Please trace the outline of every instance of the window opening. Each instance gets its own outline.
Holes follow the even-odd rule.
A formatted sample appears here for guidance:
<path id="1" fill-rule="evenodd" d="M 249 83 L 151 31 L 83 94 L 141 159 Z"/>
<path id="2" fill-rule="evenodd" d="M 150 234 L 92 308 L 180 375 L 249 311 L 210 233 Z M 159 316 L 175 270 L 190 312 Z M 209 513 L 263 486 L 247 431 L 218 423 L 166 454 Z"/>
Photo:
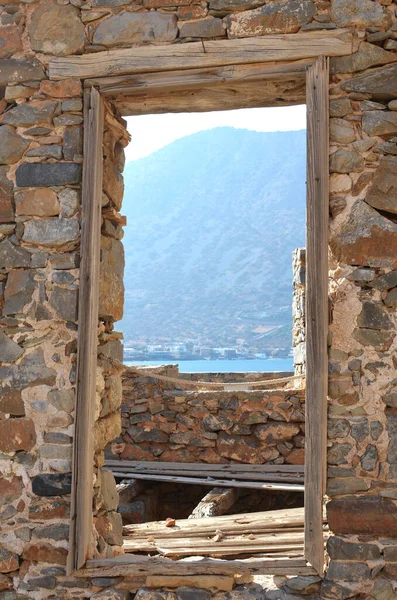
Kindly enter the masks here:
<path id="1" fill-rule="evenodd" d="M 279 109 L 254 109 L 192 115 L 151 115 L 128 119 L 132 139 L 124 172 L 125 187 L 123 213 L 128 216 L 123 242 L 126 256 L 124 318 L 118 326 L 124 333 L 124 363 L 128 365 L 123 378 L 122 436 L 109 445 L 105 465 L 115 474 L 124 529 L 123 547 L 125 552 L 159 554 L 180 558 L 189 555 L 238 558 L 258 554 L 297 556 L 303 554 L 304 393 L 301 380 L 290 376 L 305 374 L 304 310 L 306 158 L 305 106 Z M 203 389 L 199 382 L 204 380 L 219 387 Z M 196 536 L 194 518 L 200 530 Z"/>

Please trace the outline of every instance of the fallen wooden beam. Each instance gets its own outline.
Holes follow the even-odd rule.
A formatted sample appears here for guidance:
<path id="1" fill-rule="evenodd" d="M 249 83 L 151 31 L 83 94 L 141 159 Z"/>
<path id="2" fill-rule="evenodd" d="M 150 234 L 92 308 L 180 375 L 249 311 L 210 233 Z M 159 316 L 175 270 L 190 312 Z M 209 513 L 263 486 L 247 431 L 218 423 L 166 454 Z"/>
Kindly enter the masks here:
<path id="1" fill-rule="evenodd" d="M 206 495 L 194 509 L 188 518 L 193 519 L 218 516 L 222 515 L 234 505 L 239 496 L 239 492 L 237 488 L 214 488 Z"/>
<path id="2" fill-rule="evenodd" d="M 167 527 L 164 521 L 149 522 L 140 524 L 126 525 L 123 529 L 125 535 L 133 534 L 138 535 L 173 536 L 185 531 L 187 535 L 193 535 L 195 531 L 201 534 L 206 532 L 208 536 L 215 535 L 216 530 L 220 529 L 222 532 L 245 531 L 254 532 L 258 530 L 285 528 L 303 528 L 304 524 L 304 507 L 299 508 L 287 509 L 230 515 L 221 516 L 196 519 L 176 519 L 174 527 Z"/>
<path id="3" fill-rule="evenodd" d="M 93 78 L 137 73 L 166 71 L 177 69 L 200 68 L 238 64 L 279 61 L 291 61 L 320 56 L 342 56 L 351 54 L 358 49 L 358 41 L 348 29 L 337 29 L 330 31 L 303 32 L 291 34 L 268 35 L 263 37 L 222 40 L 208 40 L 186 44 L 152 45 L 100 52 L 85 55 L 53 58 L 49 63 L 49 78 L 56 80 L 70 78 Z"/>
<path id="4" fill-rule="evenodd" d="M 140 479 L 152 481 L 160 481 L 177 483 L 181 484 L 204 485 L 223 487 L 236 487 L 249 489 L 268 490 L 289 491 L 304 492 L 304 484 L 259 482 L 253 481 L 239 481 L 230 479 L 226 480 L 214 479 L 209 479 L 197 477 L 187 477 L 167 475 L 149 474 L 138 473 L 134 472 L 130 474 L 127 472 L 119 472 L 112 469 L 114 477 L 119 477 L 135 479 Z"/>

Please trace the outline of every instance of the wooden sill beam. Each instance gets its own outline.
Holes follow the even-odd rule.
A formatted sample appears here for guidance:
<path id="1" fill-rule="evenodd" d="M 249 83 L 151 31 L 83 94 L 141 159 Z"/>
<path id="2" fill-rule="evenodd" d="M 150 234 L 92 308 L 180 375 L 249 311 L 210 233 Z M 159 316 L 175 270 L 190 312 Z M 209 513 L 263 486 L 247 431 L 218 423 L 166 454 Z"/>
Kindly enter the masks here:
<path id="1" fill-rule="evenodd" d="M 180 560 L 174 560 L 161 557 L 135 556 L 122 556 L 112 559 L 100 559 L 88 560 L 85 567 L 75 573 L 75 577 L 97 577 L 99 572 L 102 577 L 121 576 L 135 578 L 145 575 L 207 575 L 248 574 L 271 575 L 317 575 L 316 571 L 305 559 L 302 553 L 290 552 L 281 557 L 255 558 L 236 560 L 227 560 L 197 557 Z"/>
<path id="2" fill-rule="evenodd" d="M 77 56 L 53 58 L 49 63 L 49 76 L 53 81 L 72 77 L 81 79 L 140 73 L 166 71 L 178 69 L 200 68 L 238 64 L 278 61 L 293 61 L 308 58 L 316 58 L 323 55 L 330 56 L 340 56 L 352 54 L 358 47 L 358 40 L 350 30 L 343 29 L 328 31 L 305 32 L 238 39 L 201 41 L 184 44 L 175 44 L 159 46 L 154 45 L 124 49 L 111 50 Z"/>

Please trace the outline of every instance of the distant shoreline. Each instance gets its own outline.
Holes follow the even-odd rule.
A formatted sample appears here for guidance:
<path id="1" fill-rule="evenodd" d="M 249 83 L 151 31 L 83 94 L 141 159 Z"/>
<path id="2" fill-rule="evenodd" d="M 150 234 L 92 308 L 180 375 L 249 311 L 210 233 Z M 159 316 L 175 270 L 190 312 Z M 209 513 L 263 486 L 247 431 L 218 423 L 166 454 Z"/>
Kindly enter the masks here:
<path id="1" fill-rule="evenodd" d="M 180 360 L 175 359 L 171 360 L 167 359 L 159 360 L 137 361 L 124 359 L 124 364 L 128 365 L 153 366 L 165 365 L 169 364 L 178 365 L 180 373 L 191 373 L 244 372 L 291 372 L 294 370 L 292 357 L 288 358 L 256 359 L 238 359 L 228 360 L 224 359 L 210 360 Z"/>

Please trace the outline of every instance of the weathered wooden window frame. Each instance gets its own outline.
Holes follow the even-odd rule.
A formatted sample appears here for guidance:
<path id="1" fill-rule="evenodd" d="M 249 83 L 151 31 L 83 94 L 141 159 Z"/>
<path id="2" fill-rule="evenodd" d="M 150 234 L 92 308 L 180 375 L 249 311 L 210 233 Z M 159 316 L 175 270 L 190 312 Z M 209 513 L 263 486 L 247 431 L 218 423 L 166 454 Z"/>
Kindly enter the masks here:
<path id="1" fill-rule="evenodd" d="M 131 576 L 144 573 L 169 574 L 223 574 L 228 573 L 295 574 L 324 573 L 323 506 L 326 483 L 326 458 L 328 293 L 328 225 L 329 195 L 328 140 L 329 118 L 328 108 L 329 60 L 324 54 L 337 56 L 350 54 L 356 50 L 353 35 L 342 30 L 317 34 L 298 34 L 206 43 L 213 51 L 203 53 L 202 43 L 109 51 L 99 62 L 96 55 L 53 59 L 49 66 L 50 78 L 55 79 L 78 77 L 85 79 L 84 155 L 82 209 L 82 234 L 80 279 L 77 376 L 70 540 L 68 570 L 79 576 L 102 574 Z M 143 87 L 150 93 L 151 86 L 158 93 L 203 85 L 203 76 L 207 85 L 233 79 L 235 83 L 252 79 L 259 85 L 281 73 L 293 73 L 306 71 L 307 139 L 307 240 L 306 341 L 307 363 L 306 396 L 305 525 L 305 559 L 260 559 L 220 561 L 212 559 L 184 562 L 152 557 L 117 557 L 113 559 L 95 560 L 89 557 L 92 523 L 93 437 L 97 343 L 102 178 L 102 149 L 104 118 L 104 96 L 116 98 L 120 95 L 132 94 Z"/>

